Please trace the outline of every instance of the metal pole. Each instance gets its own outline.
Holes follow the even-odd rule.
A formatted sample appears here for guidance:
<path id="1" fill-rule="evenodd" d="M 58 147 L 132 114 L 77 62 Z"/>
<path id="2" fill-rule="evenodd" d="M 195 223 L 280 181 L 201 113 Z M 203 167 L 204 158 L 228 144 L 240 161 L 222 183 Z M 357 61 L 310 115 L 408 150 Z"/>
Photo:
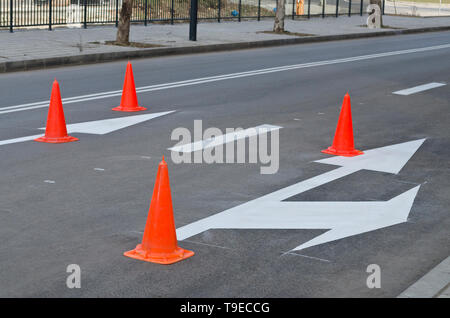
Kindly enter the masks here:
<path id="1" fill-rule="evenodd" d="M 295 12 L 296 14 L 295 8 L 296 0 L 293 0 L 292 3 L 292 20 L 296 19 L 295 18 Z"/>
<path id="2" fill-rule="evenodd" d="M 49 29 L 51 32 L 52 28 L 52 0 L 49 0 Z"/>
<path id="3" fill-rule="evenodd" d="M 189 40 L 192 41 L 196 41 L 197 39 L 197 18 L 198 4 L 198 0 L 191 0 L 190 13 L 190 25 Z"/>
<path id="4" fill-rule="evenodd" d="M 148 0 L 145 0 L 145 4 L 144 17 L 144 26 L 147 26 L 148 12 Z"/>
<path id="5" fill-rule="evenodd" d="M 325 16 L 325 6 L 326 0 L 322 0 L 322 5 L 323 3 L 322 8 L 322 18 L 326 17 Z"/>
<path id="6" fill-rule="evenodd" d="M 241 1 L 243 0 L 239 0 L 239 7 L 238 18 L 238 22 L 241 22 Z"/>
<path id="7" fill-rule="evenodd" d="M 260 21 L 260 17 L 261 17 L 260 13 L 262 12 L 260 12 L 261 6 L 261 0 L 258 0 L 258 19 L 256 20 Z"/>
<path id="8" fill-rule="evenodd" d="M 339 11 L 339 0 L 336 0 L 336 17 L 338 17 Z"/>
<path id="9" fill-rule="evenodd" d="M 13 30 L 13 0 L 10 0 L 10 31 L 12 34 Z"/>
<path id="10" fill-rule="evenodd" d="M 308 0 L 308 15 L 307 16 L 309 20 L 310 18 L 310 8 L 311 0 Z"/>
<path id="11" fill-rule="evenodd" d="M 84 0 L 84 29 L 88 28 L 87 27 L 87 0 Z"/>
<path id="12" fill-rule="evenodd" d="M 174 23 L 174 0 L 172 0 L 171 3 L 171 25 L 175 24 Z"/>
<path id="13" fill-rule="evenodd" d="M 385 0 L 383 0 L 383 3 L 382 6 L 383 4 L 382 15 L 386 14 L 385 13 Z"/>
<path id="14" fill-rule="evenodd" d="M 116 5 L 115 20 L 115 26 L 118 27 L 118 4 L 119 0 L 116 0 Z"/>
<path id="15" fill-rule="evenodd" d="M 220 24 L 221 18 L 221 0 L 218 0 L 218 21 Z"/>
<path id="16" fill-rule="evenodd" d="M 351 12 L 352 0 L 349 0 L 349 4 L 347 5 L 349 5 L 348 16 L 350 17 L 351 16 Z"/>
<path id="17" fill-rule="evenodd" d="M 360 5 L 360 16 L 364 15 L 363 14 L 363 0 L 361 0 Z"/>

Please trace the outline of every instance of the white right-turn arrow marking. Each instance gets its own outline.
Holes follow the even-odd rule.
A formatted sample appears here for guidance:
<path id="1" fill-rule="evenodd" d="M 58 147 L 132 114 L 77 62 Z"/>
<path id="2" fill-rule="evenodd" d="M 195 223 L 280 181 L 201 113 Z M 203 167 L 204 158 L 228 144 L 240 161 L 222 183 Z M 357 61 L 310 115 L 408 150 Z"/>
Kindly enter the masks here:
<path id="1" fill-rule="evenodd" d="M 425 139 L 408 142 L 365 151 L 364 155 L 353 157 L 334 157 L 316 161 L 323 163 L 338 165 L 341 167 L 274 192 L 241 205 L 200 220 L 177 229 L 177 239 L 183 240 L 210 229 L 331 229 L 323 234 L 293 249 L 298 250 L 401 223 L 406 222 L 413 203 L 420 187 L 419 185 L 385 202 L 282 202 L 290 197 L 363 169 L 392 173 L 398 173 L 422 144 Z"/>

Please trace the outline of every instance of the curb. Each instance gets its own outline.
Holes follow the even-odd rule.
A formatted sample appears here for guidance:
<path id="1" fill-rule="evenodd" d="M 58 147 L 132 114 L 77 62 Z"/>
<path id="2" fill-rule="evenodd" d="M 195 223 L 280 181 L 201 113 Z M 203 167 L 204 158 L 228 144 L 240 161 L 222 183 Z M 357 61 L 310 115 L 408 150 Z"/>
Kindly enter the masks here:
<path id="1" fill-rule="evenodd" d="M 116 61 L 119 60 L 156 57 L 174 55 L 193 54 L 258 48 L 319 42 L 355 39 L 418 33 L 443 31 L 450 30 L 450 26 L 442 26 L 438 27 L 434 27 L 394 30 L 369 33 L 357 33 L 336 35 L 318 36 L 314 36 L 302 38 L 294 38 L 270 40 L 217 44 L 186 47 L 158 48 L 136 50 L 130 51 L 110 52 L 47 58 L 6 62 L 0 63 L 0 73 L 50 68 L 51 67 L 77 65 Z"/>
<path id="2" fill-rule="evenodd" d="M 424 276 L 399 295 L 397 298 L 434 298 L 438 297 L 443 294 L 446 289 L 450 288 L 450 255 Z"/>

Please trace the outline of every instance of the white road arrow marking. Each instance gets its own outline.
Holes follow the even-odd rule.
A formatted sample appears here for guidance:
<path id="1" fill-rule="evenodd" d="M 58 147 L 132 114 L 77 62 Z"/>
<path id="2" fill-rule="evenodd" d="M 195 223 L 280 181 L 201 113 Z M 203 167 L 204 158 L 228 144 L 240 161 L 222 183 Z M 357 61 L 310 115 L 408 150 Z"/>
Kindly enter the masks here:
<path id="1" fill-rule="evenodd" d="M 102 135 L 110 133 L 114 131 L 122 129 L 152 119 L 169 114 L 175 111 L 168 111 L 156 113 L 139 115 L 117 118 L 87 122 L 67 125 L 68 133 L 76 133 L 97 134 Z"/>
<path id="2" fill-rule="evenodd" d="M 406 222 L 411 208 L 420 186 L 413 188 L 386 202 L 281 202 L 288 198 L 363 169 L 392 173 L 397 174 L 422 144 L 425 139 L 413 141 L 365 151 L 365 154 L 357 157 L 334 157 L 316 161 L 323 163 L 340 165 L 341 167 L 274 192 L 259 198 L 182 227 L 177 230 L 177 236 L 180 241 L 210 229 L 331 229 L 323 234 L 293 249 L 298 250 L 401 223 Z"/>
<path id="3" fill-rule="evenodd" d="M 67 129 L 68 133 L 78 133 L 95 134 L 102 135 L 106 134 L 140 123 L 162 116 L 175 112 L 173 111 L 167 111 L 165 112 L 160 112 L 156 113 L 139 115 L 108 119 L 87 122 L 72 124 L 67 125 Z M 0 141 L 0 146 L 3 145 L 23 142 L 33 140 L 43 135 L 41 133 L 40 135 L 36 135 L 17 138 L 5 140 Z M 44 130 L 46 127 L 40 129 Z"/>
<path id="4" fill-rule="evenodd" d="M 283 128 L 284 127 L 266 124 L 226 134 L 203 140 L 200 140 L 195 142 L 168 148 L 169 150 L 177 152 L 189 153 L 204 149 L 216 147 L 227 143 L 236 141 L 242 139 L 255 136 L 260 134 L 264 134 L 269 132 Z"/>

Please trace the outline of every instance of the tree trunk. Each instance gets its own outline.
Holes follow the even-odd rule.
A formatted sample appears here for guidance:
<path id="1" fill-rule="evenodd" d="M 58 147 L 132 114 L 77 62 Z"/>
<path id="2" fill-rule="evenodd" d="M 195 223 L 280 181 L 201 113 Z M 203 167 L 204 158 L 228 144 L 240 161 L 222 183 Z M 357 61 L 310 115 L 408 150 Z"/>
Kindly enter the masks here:
<path id="1" fill-rule="evenodd" d="M 285 4 L 286 0 L 277 0 L 277 5 L 275 18 L 274 23 L 273 31 L 277 33 L 281 33 L 285 31 L 284 29 L 285 11 Z"/>
<path id="2" fill-rule="evenodd" d="M 133 0 L 123 0 L 122 6 L 120 12 L 120 17 L 118 23 L 118 28 L 117 32 L 116 41 L 118 44 L 129 45 L 130 21 L 132 13 L 132 6 Z"/>
<path id="3" fill-rule="evenodd" d="M 383 26 L 382 13 L 382 0 L 370 0 L 370 4 L 375 4 L 379 6 L 380 10 L 380 24 L 381 28 Z"/>

